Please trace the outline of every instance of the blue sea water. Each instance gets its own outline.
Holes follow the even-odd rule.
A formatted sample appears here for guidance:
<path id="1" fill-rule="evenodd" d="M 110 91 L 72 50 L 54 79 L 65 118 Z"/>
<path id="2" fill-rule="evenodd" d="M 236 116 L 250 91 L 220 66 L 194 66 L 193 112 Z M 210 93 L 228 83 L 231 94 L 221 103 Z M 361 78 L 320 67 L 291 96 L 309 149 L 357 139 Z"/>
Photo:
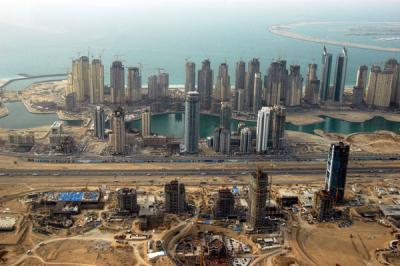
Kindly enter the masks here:
<path id="1" fill-rule="evenodd" d="M 289 64 L 300 64 L 304 75 L 309 63 L 320 63 L 322 45 L 274 35 L 268 32 L 269 25 L 301 21 L 342 20 L 363 20 L 367 19 L 379 21 L 399 19 L 394 10 L 384 9 L 368 14 L 364 12 L 344 9 L 340 12 L 333 12 L 326 10 L 291 10 L 286 8 L 270 10 L 266 8 L 226 8 L 174 9 L 164 8 L 128 9 L 120 8 L 110 9 L 86 10 L 77 8 L 73 13 L 60 10 L 47 10 L 39 6 L 33 11 L 35 15 L 30 24 L 8 23 L 0 22 L 0 79 L 14 76 L 18 73 L 27 73 L 31 75 L 66 72 L 70 69 L 72 57 L 87 54 L 89 50 L 96 58 L 101 54 L 105 67 L 107 84 L 109 77 L 109 66 L 115 58 L 121 58 L 126 66 L 136 66 L 143 63 L 143 84 L 147 84 L 147 75 L 156 74 L 158 67 L 164 68 L 170 75 L 170 84 L 184 84 L 184 59 L 194 60 L 198 69 L 203 59 L 209 58 L 216 73 L 219 64 L 226 61 L 230 67 L 231 80 L 233 84 L 235 63 L 239 58 L 248 61 L 255 56 L 261 60 L 261 69 L 264 74 L 270 62 L 278 58 L 286 59 Z M 362 64 L 380 63 L 390 57 L 400 57 L 393 53 L 349 48 L 349 59 L 347 84 L 354 84 L 357 67 Z M 325 33 L 322 27 L 309 27 L 301 29 L 312 35 Z M 333 55 L 339 53 L 342 47 L 328 46 Z"/>

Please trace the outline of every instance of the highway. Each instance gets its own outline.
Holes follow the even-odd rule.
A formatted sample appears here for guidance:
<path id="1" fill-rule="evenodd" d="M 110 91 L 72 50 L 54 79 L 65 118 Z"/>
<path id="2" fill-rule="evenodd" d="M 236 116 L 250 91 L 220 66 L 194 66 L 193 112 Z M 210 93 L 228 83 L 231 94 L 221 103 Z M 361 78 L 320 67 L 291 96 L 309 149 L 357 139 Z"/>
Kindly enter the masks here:
<path id="1" fill-rule="evenodd" d="M 10 169 L 0 169 L 0 178 L 7 175 L 10 176 L 78 176 L 85 177 L 114 176 L 193 176 L 197 175 L 212 176 L 246 175 L 247 175 L 256 169 L 253 167 L 236 169 L 232 168 L 218 169 L 213 168 L 189 169 L 106 169 L 102 170 L 92 169 L 65 170 L 61 169 L 52 170 Z M 265 169 L 269 174 L 276 175 L 324 175 L 326 170 L 322 164 L 320 167 L 312 166 L 304 168 L 298 168 L 294 167 L 290 168 L 270 168 Z M 384 174 L 393 173 L 400 173 L 400 166 L 388 166 L 384 165 L 368 167 L 362 165 L 348 168 L 348 174 L 361 174 L 380 173 Z"/>

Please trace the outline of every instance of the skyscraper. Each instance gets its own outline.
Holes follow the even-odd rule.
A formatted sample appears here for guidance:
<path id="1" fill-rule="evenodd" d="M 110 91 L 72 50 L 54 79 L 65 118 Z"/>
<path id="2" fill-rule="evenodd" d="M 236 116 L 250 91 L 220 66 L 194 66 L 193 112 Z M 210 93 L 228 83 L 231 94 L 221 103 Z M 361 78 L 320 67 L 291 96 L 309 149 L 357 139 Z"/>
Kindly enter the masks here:
<path id="1" fill-rule="evenodd" d="M 190 91 L 194 91 L 197 89 L 195 88 L 196 80 L 195 63 L 190 61 L 187 61 L 185 65 L 185 75 L 186 79 L 185 80 L 185 93 L 189 92 Z"/>
<path id="2" fill-rule="evenodd" d="M 129 67 L 128 70 L 128 100 L 129 102 L 133 102 L 140 101 L 141 99 L 141 95 L 142 79 L 141 74 L 139 68 L 135 67 Z"/>
<path id="3" fill-rule="evenodd" d="M 231 148 L 230 146 L 231 134 L 230 130 L 226 129 L 221 129 L 219 139 L 219 152 L 223 154 L 230 154 L 230 150 Z"/>
<path id="4" fill-rule="evenodd" d="M 113 113 L 111 124 L 112 122 L 112 134 L 111 141 L 113 149 L 114 154 L 125 154 L 126 139 L 125 124 L 125 115 L 124 111 L 122 107 L 119 107 L 114 110 L 114 115 Z"/>
<path id="5" fill-rule="evenodd" d="M 365 65 L 363 65 L 359 67 L 357 74 L 356 84 L 353 88 L 352 104 L 355 106 L 359 106 L 363 103 L 365 95 L 365 91 L 367 86 L 368 74 L 368 67 Z"/>
<path id="6" fill-rule="evenodd" d="M 317 105 L 320 97 L 320 87 L 319 89 L 320 82 L 317 78 L 317 64 L 309 64 L 308 67 L 308 71 L 305 88 L 305 94 L 304 99 L 306 103 L 315 105 L 316 103 Z"/>
<path id="7" fill-rule="evenodd" d="M 269 190 L 269 185 L 268 174 L 260 169 L 257 169 L 256 173 L 252 173 L 249 188 L 249 198 L 248 225 L 251 229 L 255 230 L 259 230 L 264 228 L 266 224 L 266 213 L 265 209 L 267 200 L 269 196 L 268 194 Z"/>
<path id="8" fill-rule="evenodd" d="M 347 167 L 349 156 L 350 146 L 342 142 L 331 144 L 329 155 L 328 154 L 327 166 L 325 182 L 326 189 L 330 195 L 330 196 L 334 198 L 336 202 L 342 202 L 344 198 L 344 194 L 346 182 Z"/>
<path id="9" fill-rule="evenodd" d="M 180 214 L 186 211 L 186 200 L 185 185 L 182 183 L 180 183 L 176 180 L 174 180 L 169 183 L 165 184 L 164 190 L 165 196 L 165 211 L 168 213 Z"/>
<path id="10" fill-rule="evenodd" d="M 110 69 L 110 76 L 111 98 L 111 103 L 114 104 L 123 104 L 125 101 L 125 78 L 124 67 L 121 61 L 114 61 Z"/>
<path id="11" fill-rule="evenodd" d="M 252 144 L 253 137 L 252 139 L 252 131 L 250 128 L 246 127 L 247 128 L 243 128 L 240 133 L 240 151 L 241 153 L 248 154 L 252 153 L 253 149 Z"/>
<path id="12" fill-rule="evenodd" d="M 257 58 L 253 58 L 248 64 L 248 71 L 246 72 L 245 79 L 245 89 L 244 87 L 245 93 L 245 102 L 246 110 L 250 111 L 251 110 L 253 109 L 253 105 L 254 87 L 254 83 L 255 73 L 261 72 L 260 71 L 260 64 L 258 59 Z"/>
<path id="13" fill-rule="evenodd" d="M 256 113 L 261 109 L 262 105 L 262 84 L 261 73 L 257 72 L 258 73 L 255 73 L 254 81 L 253 94 L 253 113 Z"/>
<path id="14" fill-rule="evenodd" d="M 148 77 L 148 99 L 152 100 L 156 100 L 157 99 L 158 89 L 158 82 L 157 77 L 156 75 L 152 75 Z"/>
<path id="15" fill-rule="evenodd" d="M 390 104 L 394 106 L 399 106 L 400 102 L 400 66 L 398 62 L 395 58 L 389 58 L 385 63 L 384 71 L 385 70 L 389 72 L 393 72 L 393 76 L 391 84 L 391 97 Z"/>
<path id="16" fill-rule="evenodd" d="M 213 211 L 214 220 L 215 219 L 224 219 L 228 218 L 234 214 L 235 206 L 235 199 L 233 193 L 227 188 L 223 189 L 219 189 L 218 191 L 217 198 L 214 204 Z"/>
<path id="17" fill-rule="evenodd" d="M 221 127 L 230 131 L 231 127 L 232 113 L 232 108 L 230 103 L 228 102 L 221 102 L 220 122 L 220 127 Z"/>
<path id="18" fill-rule="evenodd" d="M 159 73 L 157 80 L 158 85 L 158 89 L 157 98 L 162 97 L 167 97 L 169 89 L 169 74 L 164 72 L 163 73 Z"/>
<path id="19" fill-rule="evenodd" d="M 334 86 L 333 95 L 333 101 L 341 103 L 343 102 L 344 89 L 346 80 L 347 65 L 348 57 L 346 48 L 343 48 L 342 52 L 337 58 L 335 70 L 334 83 L 333 88 Z"/>
<path id="20" fill-rule="evenodd" d="M 301 104 L 302 93 L 303 85 L 303 78 L 300 73 L 300 66 L 298 65 L 291 65 L 290 68 L 290 73 L 288 77 L 288 79 L 285 98 L 285 106 L 290 106 L 288 107 L 296 106 L 300 106 Z"/>
<path id="21" fill-rule="evenodd" d="M 381 74 L 381 69 L 379 66 L 375 65 L 374 64 L 371 68 L 368 83 L 368 87 L 367 91 L 366 104 L 370 106 L 372 106 L 374 105 L 375 95 L 377 91 L 377 86 L 378 76 L 380 72 Z"/>
<path id="22" fill-rule="evenodd" d="M 219 71 L 215 86 L 215 98 L 216 98 L 222 101 L 229 101 L 231 97 L 230 77 L 229 75 L 228 66 L 226 63 L 222 63 L 219 67 Z"/>
<path id="23" fill-rule="evenodd" d="M 256 149 L 257 153 L 264 153 L 270 150 L 280 150 L 284 148 L 284 134 L 286 114 L 286 108 L 282 106 L 276 106 L 272 107 L 262 107 L 258 113 L 256 135 Z"/>
<path id="24" fill-rule="evenodd" d="M 151 113 L 150 108 L 147 108 L 143 110 L 141 114 L 141 128 L 142 136 L 145 137 L 149 136 L 151 133 Z"/>
<path id="25" fill-rule="evenodd" d="M 328 99 L 328 95 L 330 84 L 330 80 L 332 64 L 332 54 L 328 53 L 326 48 L 325 45 L 323 49 L 322 62 L 321 85 L 320 92 L 320 100 L 323 101 L 327 101 Z"/>
<path id="26" fill-rule="evenodd" d="M 256 149 L 257 153 L 263 153 L 267 151 L 268 147 L 268 141 L 270 137 L 270 122 L 271 108 L 269 107 L 262 107 L 258 112 L 257 124 L 256 133 Z"/>
<path id="27" fill-rule="evenodd" d="M 211 106 L 211 99 L 213 91 L 213 72 L 210 65 L 210 61 L 207 59 L 202 62 L 202 66 L 201 70 L 198 71 L 198 85 L 197 89 L 199 93 L 201 108 L 207 110 L 209 110 Z"/>
<path id="28" fill-rule="evenodd" d="M 236 101 L 237 105 L 237 109 L 236 110 L 240 112 L 243 111 L 245 111 L 246 108 L 245 103 L 245 90 L 243 89 L 238 89 L 236 92 L 236 97 L 237 97 Z"/>
<path id="29" fill-rule="evenodd" d="M 367 99 L 366 104 L 372 107 L 385 108 L 389 107 L 391 102 L 392 88 L 394 73 L 392 69 L 384 69 L 382 72 L 379 66 L 372 66 L 368 84 Z"/>
<path id="30" fill-rule="evenodd" d="M 139 206 L 137 203 L 137 194 L 136 190 L 131 188 L 123 188 L 119 190 L 118 191 L 117 195 L 118 209 L 121 211 L 125 211 L 131 213 L 138 213 L 139 211 Z"/>
<path id="31" fill-rule="evenodd" d="M 100 139 L 104 139 L 105 137 L 105 116 L 104 109 L 100 106 L 96 106 L 94 123 L 95 131 L 95 136 Z"/>
<path id="32" fill-rule="evenodd" d="M 189 91 L 186 98 L 185 107 L 185 130 L 184 137 L 185 149 L 187 153 L 198 153 L 199 136 L 200 118 L 200 114 L 199 93 L 196 91 Z"/>
<path id="33" fill-rule="evenodd" d="M 89 79 L 90 73 L 89 58 L 86 56 L 82 56 L 78 59 L 73 60 L 72 65 L 72 88 L 75 93 L 76 93 L 77 97 L 77 101 L 78 103 L 82 103 L 85 99 L 85 98 L 89 98 L 90 94 L 90 77 Z"/>
<path id="34" fill-rule="evenodd" d="M 285 142 L 284 141 L 284 133 L 286 117 L 286 108 L 283 106 L 274 106 L 272 109 L 272 116 L 270 116 L 271 122 L 270 120 L 271 136 L 271 145 L 270 145 L 273 150 L 282 150 L 284 147 Z"/>
<path id="35" fill-rule="evenodd" d="M 286 68 L 286 61 L 282 60 L 272 62 L 264 79 L 264 101 L 267 106 L 279 105 L 282 99 L 284 99 L 288 78 L 288 72 Z"/>
<path id="36" fill-rule="evenodd" d="M 246 71 L 245 62 L 243 61 L 239 61 L 236 63 L 235 78 L 235 93 L 234 97 L 235 101 L 233 107 L 234 110 L 238 110 L 239 89 L 240 90 L 244 90 L 245 86 L 245 79 Z"/>
<path id="37" fill-rule="evenodd" d="M 93 59 L 92 62 L 90 70 L 90 103 L 93 104 L 98 104 L 103 103 L 104 99 L 104 67 L 99 59 Z"/>

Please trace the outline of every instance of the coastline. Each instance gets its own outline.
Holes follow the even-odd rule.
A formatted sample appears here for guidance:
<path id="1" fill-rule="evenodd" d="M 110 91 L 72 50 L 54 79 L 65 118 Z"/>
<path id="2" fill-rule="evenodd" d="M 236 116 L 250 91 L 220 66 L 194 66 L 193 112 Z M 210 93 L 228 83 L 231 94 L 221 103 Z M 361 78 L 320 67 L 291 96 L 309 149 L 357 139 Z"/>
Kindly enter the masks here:
<path id="1" fill-rule="evenodd" d="M 400 122 L 400 114 L 396 113 L 389 113 L 378 111 L 326 111 L 316 110 L 314 111 L 298 113 L 288 113 L 285 121 L 293 124 L 297 126 L 301 126 L 314 124 L 319 123 L 325 120 L 319 116 L 325 116 L 350 122 L 361 123 L 374 118 L 375 117 L 382 117 L 389 121 L 396 122 Z"/>
<path id="2" fill-rule="evenodd" d="M 400 52 L 400 48 L 390 47 L 384 47 L 380 46 L 349 42 L 345 41 L 338 41 L 330 39 L 326 39 L 320 38 L 313 36 L 306 35 L 290 31 L 291 27 L 298 25 L 317 24 L 328 23 L 330 22 L 322 22 L 320 23 L 316 22 L 314 23 L 311 22 L 307 23 L 295 23 L 289 24 L 273 25 L 268 28 L 268 31 L 273 34 L 297 40 L 331 45 L 351 47 L 354 48 L 371 50 L 387 52 Z"/>
<path id="3" fill-rule="evenodd" d="M 5 106 L 4 102 L 0 108 L 0 119 L 5 117 L 8 116 L 9 112 L 9 111 L 6 105 Z"/>

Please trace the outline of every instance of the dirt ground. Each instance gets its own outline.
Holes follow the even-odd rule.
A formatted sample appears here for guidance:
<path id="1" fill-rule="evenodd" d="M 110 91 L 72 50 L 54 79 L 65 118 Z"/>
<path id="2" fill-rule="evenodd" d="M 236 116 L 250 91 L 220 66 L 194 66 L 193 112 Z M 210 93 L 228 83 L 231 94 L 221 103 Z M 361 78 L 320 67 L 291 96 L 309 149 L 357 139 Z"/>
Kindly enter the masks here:
<path id="1" fill-rule="evenodd" d="M 383 248 L 391 239 L 390 229 L 374 223 L 365 223 L 356 221 L 354 225 L 348 228 L 339 228 L 334 224 L 320 224 L 312 227 L 312 229 L 304 229 L 300 230 L 297 239 L 303 245 L 303 251 L 312 261 L 316 262 L 320 265 L 345 265 L 360 266 L 375 262 L 374 255 L 374 251 L 378 248 Z"/>
<path id="2" fill-rule="evenodd" d="M 396 134 L 392 132 L 381 131 L 373 134 L 361 133 L 353 134 L 345 138 L 345 141 L 350 143 L 353 147 L 353 149 L 356 147 L 363 151 L 373 153 L 382 153 L 382 154 L 386 153 L 400 154 L 400 135 Z"/>
<path id="3" fill-rule="evenodd" d="M 373 111 L 332 111 L 316 110 L 312 110 L 312 111 L 292 113 L 290 112 L 287 114 L 286 121 L 292 123 L 296 125 L 304 125 L 316 123 L 324 121 L 318 116 L 323 115 L 330 117 L 345 120 L 351 122 L 363 122 L 367 120 L 371 119 L 376 116 L 380 116 L 386 119 L 391 121 L 400 122 L 400 114 L 396 114 L 376 111 L 372 112 Z"/>

